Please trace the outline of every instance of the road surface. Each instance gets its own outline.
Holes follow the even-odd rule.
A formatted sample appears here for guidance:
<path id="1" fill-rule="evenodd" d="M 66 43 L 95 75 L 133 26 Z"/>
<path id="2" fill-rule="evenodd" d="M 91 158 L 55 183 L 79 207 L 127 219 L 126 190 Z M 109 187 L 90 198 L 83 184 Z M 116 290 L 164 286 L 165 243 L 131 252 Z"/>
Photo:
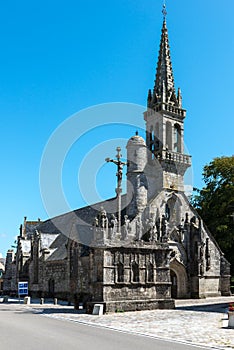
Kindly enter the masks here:
<path id="1" fill-rule="evenodd" d="M 0 304 L 0 333 L 1 331 L 0 346 L 1 349 L 15 350 L 63 350 L 67 349 L 86 350 L 92 349 L 99 350 L 152 350 L 194 350 L 199 348 L 186 344 L 174 343 L 143 336 L 134 335 L 102 328 L 85 325 L 65 320 L 61 320 L 50 318 L 34 312 L 29 308 L 24 305 L 10 304 Z M 199 349 L 208 349 L 201 347 Z"/>

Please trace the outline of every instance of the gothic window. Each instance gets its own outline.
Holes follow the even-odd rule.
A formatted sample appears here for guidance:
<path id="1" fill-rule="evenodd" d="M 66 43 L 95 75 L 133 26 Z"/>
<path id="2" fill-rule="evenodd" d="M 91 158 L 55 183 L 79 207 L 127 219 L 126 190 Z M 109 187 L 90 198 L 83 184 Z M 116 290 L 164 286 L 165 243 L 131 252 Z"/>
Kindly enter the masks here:
<path id="1" fill-rule="evenodd" d="M 72 278 L 76 278 L 78 275 L 78 243 L 76 242 L 72 242 L 70 248 L 70 277 Z"/>
<path id="2" fill-rule="evenodd" d="M 166 124 L 166 147 L 170 152 L 172 149 L 172 127 L 171 123 L 167 121 Z"/>
<path id="3" fill-rule="evenodd" d="M 53 278 L 50 278 L 48 282 L 48 287 L 49 295 L 50 297 L 54 297 L 55 286 L 55 282 Z"/>
<path id="4" fill-rule="evenodd" d="M 155 128 L 154 144 L 154 147 L 155 151 L 159 151 L 160 149 L 160 145 L 159 130 L 159 123 L 156 123 Z"/>
<path id="5" fill-rule="evenodd" d="M 38 247 L 38 239 L 36 238 L 33 243 L 33 261 L 33 283 L 38 283 L 39 275 L 39 264 Z"/>
<path id="6" fill-rule="evenodd" d="M 147 267 L 147 282 L 153 282 L 154 280 L 154 268 L 152 263 L 150 261 Z"/>
<path id="7" fill-rule="evenodd" d="M 103 267 L 101 262 L 97 262 L 96 273 L 97 274 L 96 278 L 97 276 L 96 281 L 99 282 L 103 282 Z"/>
<path id="8" fill-rule="evenodd" d="M 206 241 L 206 248 L 205 252 L 206 264 L 206 270 L 207 272 L 210 268 L 210 257 L 209 242 L 209 238 L 207 238 Z"/>
<path id="9" fill-rule="evenodd" d="M 167 220 L 168 222 L 170 219 L 170 208 L 168 204 L 169 203 L 166 203 L 165 210 L 165 217 Z"/>
<path id="10" fill-rule="evenodd" d="M 174 152 L 176 152 L 180 153 L 181 151 L 181 129 L 180 125 L 176 124 L 175 123 L 174 130 Z"/>
<path id="11" fill-rule="evenodd" d="M 85 257 L 89 256 L 90 252 L 90 248 L 86 245 L 81 245 L 80 256 L 81 257 Z"/>
<path id="12" fill-rule="evenodd" d="M 153 126 L 151 126 L 150 129 L 150 150 L 152 153 L 152 160 L 154 157 L 154 135 Z"/>
<path id="13" fill-rule="evenodd" d="M 134 261 L 132 264 L 132 281 L 135 282 L 139 282 L 139 265 Z"/>
<path id="14" fill-rule="evenodd" d="M 165 209 L 165 216 L 168 221 L 180 224 L 181 216 L 181 202 L 177 196 L 173 195 L 168 201 L 166 204 Z"/>
<path id="15" fill-rule="evenodd" d="M 117 282 L 119 283 L 123 283 L 124 281 L 124 267 L 123 263 L 119 262 L 117 265 Z"/>

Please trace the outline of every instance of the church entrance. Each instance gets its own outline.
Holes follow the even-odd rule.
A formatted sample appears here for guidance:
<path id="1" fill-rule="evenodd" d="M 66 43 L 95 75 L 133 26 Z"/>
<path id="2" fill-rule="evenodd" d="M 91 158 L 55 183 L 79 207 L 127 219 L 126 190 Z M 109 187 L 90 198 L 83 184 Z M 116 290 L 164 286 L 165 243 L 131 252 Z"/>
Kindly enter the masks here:
<path id="1" fill-rule="evenodd" d="M 170 270 L 171 284 L 172 282 L 171 289 L 171 297 L 174 299 L 178 298 L 177 297 L 177 293 L 178 295 L 177 290 L 178 287 L 177 282 L 177 278 L 176 273 L 172 270 Z"/>
<path id="2" fill-rule="evenodd" d="M 184 265 L 181 263 L 176 259 L 175 259 L 171 261 L 170 266 L 171 287 L 171 294 L 172 298 L 176 299 L 177 298 L 187 298 L 189 294 L 188 291 L 188 279 L 186 270 Z"/>

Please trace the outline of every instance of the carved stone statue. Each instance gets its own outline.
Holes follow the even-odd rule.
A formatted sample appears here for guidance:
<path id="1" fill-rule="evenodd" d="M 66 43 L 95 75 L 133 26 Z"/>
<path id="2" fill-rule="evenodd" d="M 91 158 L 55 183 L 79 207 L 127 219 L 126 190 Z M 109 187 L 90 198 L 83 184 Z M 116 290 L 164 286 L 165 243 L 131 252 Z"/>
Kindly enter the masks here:
<path id="1" fill-rule="evenodd" d="M 165 241 L 167 240 L 167 221 L 164 214 L 163 216 L 162 214 L 161 226 L 162 240 Z"/>
<path id="2" fill-rule="evenodd" d="M 137 241 L 141 240 L 142 234 L 142 228 L 143 228 L 141 219 L 138 215 L 136 222 L 136 239 Z"/>
<path id="3" fill-rule="evenodd" d="M 149 240 L 151 241 L 155 241 L 156 238 L 155 235 L 156 237 L 155 232 L 155 227 L 153 218 L 150 218 L 148 222 L 147 229 L 149 230 L 147 230 L 149 233 Z"/>
<path id="4" fill-rule="evenodd" d="M 130 221 L 127 214 L 126 216 L 125 214 L 124 218 L 124 222 L 122 234 L 122 238 L 123 240 L 127 238 L 130 227 Z"/>
<path id="5" fill-rule="evenodd" d="M 111 214 L 110 225 L 110 239 L 115 237 L 116 235 L 118 222 L 117 219 L 114 214 Z"/>
<path id="6" fill-rule="evenodd" d="M 166 220 L 165 215 L 162 215 L 162 221 L 161 226 L 162 236 L 165 236 L 166 234 Z"/>
<path id="7" fill-rule="evenodd" d="M 158 241 L 160 241 L 160 218 L 159 218 L 157 219 L 156 220 L 156 224 L 155 222 L 156 226 L 157 238 Z"/>
<path id="8" fill-rule="evenodd" d="M 105 209 L 103 208 L 101 208 L 100 218 L 100 222 L 101 228 L 106 229 L 108 228 L 108 220 Z"/>
<path id="9" fill-rule="evenodd" d="M 95 217 L 93 222 L 93 226 L 96 227 L 100 226 L 99 225 L 99 221 L 97 217 Z"/>

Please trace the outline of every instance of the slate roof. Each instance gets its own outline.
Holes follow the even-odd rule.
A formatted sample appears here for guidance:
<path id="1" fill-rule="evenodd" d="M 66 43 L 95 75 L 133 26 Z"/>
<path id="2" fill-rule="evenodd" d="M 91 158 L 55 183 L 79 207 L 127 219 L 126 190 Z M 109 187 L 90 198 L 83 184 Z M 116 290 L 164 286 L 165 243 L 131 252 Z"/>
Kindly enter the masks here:
<path id="1" fill-rule="evenodd" d="M 30 254 L 31 250 L 31 242 L 30 240 L 20 239 L 20 244 L 21 250 L 23 254 Z"/>
<path id="2" fill-rule="evenodd" d="M 67 248 L 66 250 L 67 237 L 62 234 L 58 235 L 57 235 L 56 239 L 53 242 L 50 247 L 51 253 L 47 260 L 48 261 L 54 261 L 63 260 L 67 258 Z"/>
<path id="3" fill-rule="evenodd" d="M 38 232 L 49 234 L 57 234 L 61 233 L 68 238 L 75 240 L 77 240 L 85 245 L 89 245 L 92 239 L 93 235 L 92 225 L 95 217 L 99 214 L 101 206 L 105 209 L 109 218 L 113 212 L 116 214 L 117 202 L 116 197 L 105 201 L 101 202 L 72 211 L 47 220 L 40 224 L 37 228 Z M 123 195 L 122 198 L 123 207 L 126 200 L 126 195 Z M 125 213 L 125 209 L 122 214 L 122 218 Z"/>
<path id="4" fill-rule="evenodd" d="M 41 239 L 41 249 L 47 249 L 45 248 L 49 249 L 51 245 L 55 240 L 58 236 L 58 234 L 41 233 L 40 237 Z"/>

